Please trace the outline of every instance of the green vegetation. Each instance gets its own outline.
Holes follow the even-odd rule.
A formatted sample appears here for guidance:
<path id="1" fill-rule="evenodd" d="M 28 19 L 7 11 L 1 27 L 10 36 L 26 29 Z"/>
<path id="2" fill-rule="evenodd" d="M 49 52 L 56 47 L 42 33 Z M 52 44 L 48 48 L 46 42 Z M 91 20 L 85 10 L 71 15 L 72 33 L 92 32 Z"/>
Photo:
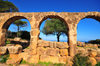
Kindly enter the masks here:
<path id="1" fill-rule="evenodd" d="M 89 59 L 88 56 L 83 56 L 80 54 L 76 54 L 74 57 L 73 62 L 73 66 L 92 66 L 90 62 L 89 63 Z"/>
<path id="2" fill-rule="evenodd" d="M 18 8 L 12 3 L 7 0 L 0 0 L 0 12 L 18 12 Z"/>
<path id="3" fill-rule="evenodd" d="M 4 63 L 8 60 L 9 56 L 9 54 L 5 55 L 0 56 L 0 63 Z"/>
<path id="4" fill-rule="evenodd" d="M 27 26 L 27 22 L 25 21 L 17 20 L 14 22 L 12 23 L 18 27 L 17 32 L 18 30 L 17 35 L 17 37 L 19 37 L 21 33 L 19 32 L 21 27 L 26 27 Z"/>
<path id="5" fill-rule="evenodd" d="M 100 62 L 99 62 L 94 66 L 100 66 Z"/>
<path id="6" fill-rule="evenodd" d="M 21 64 L 32 64 L 34 66 L 39 66 L 37 65 L 41 66 L 39 65 L 44 66 L 66 66 L 66 64 L 57 63 L 45 62 L 39 62 L 36 64 L 29 63 L 24 60 L 22 60 Z"/>
<path id="7" fill-rule="evenodd" d="M 95 39 L 97 40 L 91 40 L 87 42 L 89 43 L 96 44 L 100 44 L 100 39 Z"/>
<path id="8" fill-rule="evenodd" d="M 45 25 L 43 29 L 42 30 L 43 33 L 47 35 L 52 34 L 57 36 L 57 41 L 59 42 L 60 35 L 64 34 L 67 35 L 67 29 L 68 29 L 65 23 L 58 19 L 53 18 L 48 20 L 47 20 Z"/>
<path id="9" fill-rule="evenodd" d="M 11 44 L 11 42 L 7 40 L 6 43 L 7 44 Z"/>
<path id="10" fill-rule="evenodd" d="M 48 66 L 53 63 L 50 62 L 39 62 L 37 63 L 44 66 Z"/>
<path id="11" fill-rule="evenodd" d="M 29 63 L 24 60 L 22 60 L 20 64 L 31 64 Z"/>

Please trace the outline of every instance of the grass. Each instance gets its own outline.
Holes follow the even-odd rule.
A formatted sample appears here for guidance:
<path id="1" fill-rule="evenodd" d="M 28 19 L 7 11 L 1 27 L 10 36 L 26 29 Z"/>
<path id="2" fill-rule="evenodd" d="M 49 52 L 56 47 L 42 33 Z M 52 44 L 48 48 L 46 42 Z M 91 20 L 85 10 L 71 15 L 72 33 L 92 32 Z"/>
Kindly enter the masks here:
<path id="1" fill-rule="evenodd" d="M 66 64 L 58 63 L 46 62 L 38 62 L 37 64 L 29 63 L 24 60 L 21 60 L 23 61 L 19 64 L 32 64 L 34 66 L 39 66 L 37 65 L 42 66 L 66 66 Z"/>
<path id="2" fill-rule="evenodd" d="M 20 64 L 31 64 L 29 63 L 24 60 L 22 60 Z"/>

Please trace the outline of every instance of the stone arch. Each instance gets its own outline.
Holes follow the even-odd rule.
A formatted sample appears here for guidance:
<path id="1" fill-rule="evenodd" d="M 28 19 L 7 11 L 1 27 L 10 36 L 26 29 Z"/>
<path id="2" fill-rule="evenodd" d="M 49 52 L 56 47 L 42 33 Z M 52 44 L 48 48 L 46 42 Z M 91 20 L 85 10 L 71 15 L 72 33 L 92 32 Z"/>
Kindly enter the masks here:
<path id="1" fill-rule="evenodd" d="M 77 23 L 77 28 L 78 26 L 78 25 L 81 21 L 82 20 L 86 18 L 90 18 L 95 20 L 99 22 L 100 22 L 100 13 L 96 12 L 98 14 L 92 14 L 92 12 L 88 12 L 87 15 L 85 15 L 79 19 Z"/>
<path id="2" fill-rule="evenodd" d="M 69 29 L 68 24 L 65 19 L 57 15 L 46 15 L 48 16 L 44 16 L 39 22 L 38 27 L 39 28 L 42 22 L 48 18 L 55 18 L 59 19 L 66 24 L 66 25 L 69 31 Z"/>
<path id="3" fill-rule="evenodd" d="M 1 31 L 2 29 L 1 34 L 2 32 L 1 38 L 4 38 L 2 39 L 4 40 L 1 39 L 1 45 L 5 45 L 6 36 L 6 32 L 9 27 L 11 24 L 12 23 L 17 20 L 20 19 L 27 19 L 29 21 L 30 25 L 31 25 L 31 24 L 28 18 L 23 16 L 18 16 L 14 15 L 16 16 L 12 16 L 4 21 L 1 27 Z M 31 38 L 31 33 L 30 35 L 30 40 Z"/>
<path id="4" fill-rule="evenodd" d="M 98 21 L 100 21 L 100 13 L 96 12 L 92 13 L 93 12 L 88 12 L 83 15 L 81 16 L 83 17 L 79 17 L 79 19 L 77 23 L 77 25 L 80 21 L 81 20 L 87 18 L 92 18 Z"/>
<path id="5" fill-rule="evenodd" d="M 40 28 L 41 23 L 48 18 L 55 18 L 59 19 L 66 24 L 67 30 L 69 31 L 69 26 L 67 22 L 66 23 L 65 19 L 57 15 L 48 15 L 46 16 L 45 16 L 39 21 L 38 28 Z M 38 35 L 39 37 L 40 32 L 40 30 Z M 70 32 L 68 32 L 68 33 L 69 33 Z"/>
<path id="6" fill-rule="evenodd" d="M 66 26 L 68 31 L 67 34 L 68 32 L 67 38 L 68 36 L 67 40 L 68 38 L 68 46 L 69 44 L 69 25 L 68 21 L 67 23 L 65 19 L 57 15 L 48 15 L 46 16 L 45 16 L 39 21 L 38 28 L 40 28 L 40 26 L 44 20 L 45 20 L 49 18 L 55 18 L 59 19 L 66 24 Z M 70 50 L 69 52 L 70 48 L 69 46 L 68 51 L 68 55 L 70 55 Z M 39 30 L 38 37 L 39 37 L 40 32 Z"/>

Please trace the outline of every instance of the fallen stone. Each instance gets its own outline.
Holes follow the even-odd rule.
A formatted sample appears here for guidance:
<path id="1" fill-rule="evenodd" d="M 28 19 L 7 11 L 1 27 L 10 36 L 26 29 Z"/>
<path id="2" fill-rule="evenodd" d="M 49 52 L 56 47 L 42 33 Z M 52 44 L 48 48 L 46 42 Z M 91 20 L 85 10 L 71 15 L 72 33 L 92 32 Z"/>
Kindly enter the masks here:
<path id="1" fill-rule="evenodd" d="M 97 63 L 96 59 L 93 57 L 89 57 L 89 59 L 92 64 L 92 66 L 95 66 Z"/>
<path id="2" fill-rule="evenodd" d="M 22 51 L 22 47 L 18 46 L 10 46 L 9 45 L 8 50 L 10 54 L 14 53 L 12 54 L 20 53 Z"/>
<path id="3" fill-rule="evenodd" d="M 7 51 L 7 47 L 5 46 L 1 46 L 0 49 L 0 55 L 5 54 Z"/>
<path id="4" fill-rule="evenodd" d="M 10 54 L 10 56 L 8 60 L 7 59 L 6 64 L 19 64 L 21 62 L 22 58 L 19 57 L 18 54 Z"/>

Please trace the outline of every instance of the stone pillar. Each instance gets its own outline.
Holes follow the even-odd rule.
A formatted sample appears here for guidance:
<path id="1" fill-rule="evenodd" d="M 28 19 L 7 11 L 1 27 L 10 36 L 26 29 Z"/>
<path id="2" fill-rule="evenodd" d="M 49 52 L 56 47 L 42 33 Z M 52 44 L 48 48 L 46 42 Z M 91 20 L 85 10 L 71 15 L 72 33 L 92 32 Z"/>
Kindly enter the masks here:
<path id="1" fill-rule="evenodd" d="M 72 58 L 74 56 L 76 52 L 77 40 L 77 32 L 76 31 L 77 27 L 74 25 L 70 24 L 69 31 L 68 30 L 68 35 L 69 47 L 69 53 Z"/>
<path id="2" fill-rule="evenodd" d="M 30 42 L 30 46 L 36 53 L 37 43 L 39 38 L 38 37 L 39 32 L 40 32 L 38 28 L 33 28 L 35 29 L 31 29 L 31 38 Z"/>
<path id="3" fill-rule="evenodd" d="M 0 32 L 0 46 L 4 46 L 6 43 L 5 44 L 6 38 L 6 29 L 2 29 Z"/>

